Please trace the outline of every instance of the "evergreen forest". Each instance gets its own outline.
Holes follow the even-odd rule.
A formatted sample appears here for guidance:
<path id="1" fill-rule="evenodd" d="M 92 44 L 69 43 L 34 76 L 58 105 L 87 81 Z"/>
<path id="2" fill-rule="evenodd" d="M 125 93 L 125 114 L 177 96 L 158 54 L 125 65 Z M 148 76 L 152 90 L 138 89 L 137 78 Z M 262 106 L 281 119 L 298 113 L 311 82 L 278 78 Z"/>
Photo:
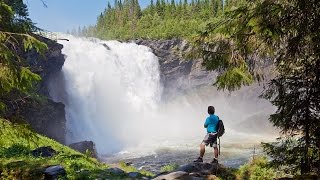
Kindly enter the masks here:
<path id="1" fill-rule="evenodd" d="M 109 2 L 103 13 L 101 13 L 97 19 L 97 22 L 95 26 L 84 27 L 77 30 L 72 30 L 72 34 L 82 35 L 86 36 L 97 37 L 101 39 L 116 39 L 120 40 L 141 39 L 165 39 L 178 38 L 191 39 L 192 37 L 197 35 L 197 32 L 204 28 L 207 23 L 217 20 L 226 10 L 236 7 L 242 1 L 234 0 L 229 0 L 224 2 L 220 0 L 194 0 L 190 1 L 184 0 L 177 1 L 173 0 L 170 2 L 163 0 L 151 1 L 147 8 L 141 9 L 138 0 L 116 0 L 113 7 Z"/>

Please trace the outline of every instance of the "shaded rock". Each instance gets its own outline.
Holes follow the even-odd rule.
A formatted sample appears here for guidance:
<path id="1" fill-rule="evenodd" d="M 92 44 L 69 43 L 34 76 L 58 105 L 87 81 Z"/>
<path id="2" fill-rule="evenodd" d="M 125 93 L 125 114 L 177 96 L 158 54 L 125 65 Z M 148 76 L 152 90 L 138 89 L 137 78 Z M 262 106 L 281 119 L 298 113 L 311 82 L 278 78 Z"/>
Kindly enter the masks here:
<path id="1" fill-rule="evenodd" d="M 106 44 L 104 43 L 102 44 L 107 50 L 111 50 L 109 46 Z"/>
<path id="2" fill-rule="evenodd" d="M 200 177 L 195 177 L 191 176 L 191 180 L 206 180 L 208 178 Z M 217 178 L 217 180 L 218 180 L 218 179 Z"/>
<path id="3" fill-rule="evenodd" d="M 131 172 L 127 173 L 127 176 L 131 178 L 137 178 L 142 176 L 142 174 L 138 172 Z"/>
<path id="4" fill-rule="evenodd" d="M 59 178 L 57 177 L 61 177 L 66 176 L 66 172 L 64 168 L 60 165 L 55 165 L 57 166 L 51 166 L 45 169 L 44 173 L 45 175 L 45 179 L 48 180 L 55 180 Z"/>
<path id="5" fill-rule="evenodd" d="M 164 95 L 169 96 L 176 94 L 177 91 L 183 91 L 189 88 L 194 88 L 203 85 L 207 85 L 209 81 L 212 83 L 216 76 L 216 73 L 207 71 L 202 66 L 202 59 L 191 59 L 185 56 L 187 54 L 190 52 L 191 48 L 190 44 L 187 41 L 179 39 L 172 39 L 170 40 L 135 40 L 134 42 L 139 45 L 143 45 L 149 47 L 152 51 L 159 59 L 161 84 L 164 86 L 163 93 Z"/>
<path id="6" fill-rule="evenodd" d="M 94 142 L 92 141 L 80 141 L 82 142 L 73 143 L 69 145 L 69 147 L 82 153 L 87 153 L 88 151 L 90 152 L 92 157 L 97 157 L 97 155 Z"/>
<path id="7" fill-rule="evenodd" d="M 125 174 L 125 171 L 121 170 L 123 169 L 118 168 L 114 167 L 116 168 L 110 168 L 106 170 L 106 171 L 111 173 L 115 175 L 121 175 Z"/>
<path id="8" fill-rule="evenodd" d="M 65 108 L 64 104 L 60 103 L 57 103 L 49 99 L 48 99 L 43 103 L 39 103 L 29 102 L 25 104 L 21 110 L 22 115 L 34 130 L 38 133 L 44 135 L 57 141 L 63 144 L 65 143 L 66 126 L 65 111 L 64 107 Z"/>
<path id="9" fill-rule="evenodd" d="M 178 171 L 182 171 L 190 173 L 195 173 L 208 175 L 211 174 L 216 174 L 219 168 L 219 166 L 218 164 L 202 163 L 191 163 L 182 166 L 178 168 Z"/>
<path id="10" fill-rule="evenodd" d="M 52 157 L 57 153 L 54 149 L 53 150 L 51 146 L 46 146 L 48 147 L 40 147 L 36 149 L 31 152 L 34 157 Z"/>
<path id="11" fill-rule="evenodd" d="M 153 179 L 156 180 L 181 180 L 179 179 L 184 180 L 192 180 L 192 178 L 189 174 L 189 173 L 182 171 L 178 171 L 174 172 L 164 175 L 159 176 Z"/>
<path id="12" fill-rule="evenodd" d="M 65 144 L 66 126 L 66 122 L 64 106 L 62 103 L 55 102 L 51 100 L 49 93 L 49 86 L 51 77 L 60 72 L 64 63 L 65 59 L 64 55 L 61 52 L 63 46 L 56 42 L 41 36 L 37 35 L 32 35 L 37 39 L 47 44 L 48 48 L 44 55 L 39 54 L 35 49 L 25 51 L 23 47 L 20 48 L 19 52 L 27 64 L 30 65 L 30 70 L 35 73 L 39 74 L 41 77 L 41 81 L 35 85 L 35 92 L 36 92 L 48 98 L 44 101 L 40 103 L 39 102 L 27 101 L 19 108 L 19 111 L 24 118 L 31 126 L 36 132 L 42 134 L 59 142 Z M 11 107 L 13 112 L 16 111 L 15 107 Z M 10 104 L 8 107 L 10 108 Z"/>

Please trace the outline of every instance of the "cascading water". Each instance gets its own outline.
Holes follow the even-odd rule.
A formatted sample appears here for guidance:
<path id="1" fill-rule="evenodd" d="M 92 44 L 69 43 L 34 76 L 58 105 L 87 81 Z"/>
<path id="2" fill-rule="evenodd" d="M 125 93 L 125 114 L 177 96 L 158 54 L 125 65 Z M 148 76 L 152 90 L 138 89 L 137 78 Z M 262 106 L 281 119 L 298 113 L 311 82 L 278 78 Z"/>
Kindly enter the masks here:
<path id="1" fill-rule="evenodd" d="M 217 113 L 224 121 L 226 128 L 226 134 L 223 138 L 224 143 L 240 143 L 253 141 L 258 142 L 266 135 L 258 136 L 245 130 L 240 130 L 241 123 L 250 117 L 267 119 L 267 115 L 273 111 L 272 106 L 267 102 L 257 98 L 244 99 L 245 89 L 235 97 L 222 92 L 218 92 L 211 86 L 193 89 L 185 93 L 177 93 L 165 102 L 161 102 L 162 88 L 160 82 L 160 76 L 158 60 L 149 48 L 131 43 L 122 43 L 115 41 L 103 41 L 96 39 L 87 39 L 68 36 L 69 41 L 60 41 L 64 46 L 62 53 L 66 55 L 66 60 L 62 70 L 62 77 L 51 84 L 51 95 L 57 101 L 62 101 L 65 105 L 68 132 L 66 141 L 70 143 L 87 140 L 91 140 L 95 142 L 99 155 L 132 154 L 148 155 L 154 153 L 159 149 L 168 148 L 188 150 L 192 149 L 197 152 L 198 144 L 205 134 L 203 124 L 206 117 L 206 109 L 208 105 L 216 106 Z M 57 81 L 63 81 L 65 91 L 63 95 L 57 93 L 59 90 Z M 256 127 L 248 127 L 253 129 Z"/>
<path id="2" fill-rule="evenodd" d="M 149 48 L 131 43 L 122 43 L 114 41 L 110 41 L 106 42 L 95 39 L 84 39 L 76 38 L 69 36 L 69 42 L 61 41 L 64 46 L 62 53 L 66 55 L 66 60 L 62 70 L 65 82 L 66 96 L 64 100 L 66 107 L 67 129 L 68 129 L 67 142 L 75 142 L 89 139 L 95 141 L 99 153 L 109 153 L 119 151 L 123 146 L 136 143 L 141 133 L 141 126 L 151 126 L 152 120 L 146 120 L 145 115 L 150 111 L 156 107 L 160 99 L 161 91 L 157 57 L 152 54 Z"/>

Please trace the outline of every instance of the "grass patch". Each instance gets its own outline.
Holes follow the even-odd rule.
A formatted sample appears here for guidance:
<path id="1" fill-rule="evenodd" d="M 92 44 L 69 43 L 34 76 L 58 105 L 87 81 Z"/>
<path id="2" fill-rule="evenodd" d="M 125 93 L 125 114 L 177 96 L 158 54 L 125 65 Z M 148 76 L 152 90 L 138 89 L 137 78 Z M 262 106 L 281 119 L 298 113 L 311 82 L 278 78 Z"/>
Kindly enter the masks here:
<path id="1" fill-rule="evenodd" d="M 105 170 L 110 166 L 99 162 L 95 159 L 90 157 L 89 155 L 85 155 L 78 152 L 51 139 L 33 132 L 28 125 L 22 124 L 13 124 L 3 119 L 0 119 L 0 179 L 42 179 L 45 177 L 42 173 L 46 167 L 54 165 L 60 165 L 64 167 L 67 173 L 67 177 L 62 178 L 65 179 L 121 179 L 125 178 L 125 175 L 115 175 Z M 32 156 L 31 151 L 41 146 L 50 146 L 57 151 L 56 155 L 50 158 L 36 157 Z M 150 176 L 154 174 L 144 171 L 138 171 L 134 167 L 128 166 L 120 166 L 125 172 L 139 172 L 142 174 Z"/>
<path id="2" fill-rule="evenodd" d="M 170 172 L 175 170 L 179 168 L 179 165 L 177 164 L 172 163 L 174 164 L 169 164 L 162 167 L 161 166 L 160 172 Z"/>
<path id="3" fill-rule="evenodd" d="M 154 176 L 156 175 L 148 171 L 144 170 L 138 170 L 136 167 L 127 165 L 125 162 L 121 161 L 120 163 L 119 161 L 119 165 L 121 169 L 128 173 L 131 172 L 140 172 L 142 175 L 150 177 Z"/>

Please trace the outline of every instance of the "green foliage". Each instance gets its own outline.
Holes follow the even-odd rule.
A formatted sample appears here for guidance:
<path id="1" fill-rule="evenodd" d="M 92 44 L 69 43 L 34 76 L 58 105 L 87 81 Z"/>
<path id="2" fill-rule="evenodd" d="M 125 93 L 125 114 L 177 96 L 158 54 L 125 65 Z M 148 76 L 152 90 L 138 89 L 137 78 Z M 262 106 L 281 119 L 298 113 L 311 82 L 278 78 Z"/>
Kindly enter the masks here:
<path id="1" fill-rule="evenodd" d="M 213 84 L 215 85 L 219 88 L 217 89 L 226 89 L 230 91 L 236 90 L 237 89 L 244 85 L 249 85 L 253 82 L 253 78 L 251 74 L 246 70 L 248 69 L 243 66 L 241 67 L 235 67 L 229 68 L 221 75 L 217 77 L 217 81 Z"/>
<path id="2" fill-rule="evenodd" d="M 43 179 L 43 169 L 48 166 L 60 164 L 66 169 L 67 173 L 66 179 L 122 179 L 126 176 L 118 176 L 110 174 L 106 169 L 110 166 L 99 162 L 95 159 L 73 150 L 66 146 L 60 144 L 53 140 L 35 133 L 30 130 L 28 126 L 15 124 L 3 119 L 0 119 L 0 128 L 5 130 L 0 135 L 0 179 Z M 53 158 L 32 157 L 31 152 L 34 149 L 43 146 L 50 146 L 58 152 Z M 120 164 L 124 171 L 129 172 L 139 172 L 142 174 L 149 176 L 153 176 L 152 173 L 145 171 L 139 171 L 135 168 L 124 164 Z"/>
<path id="3" fill-rule="evenodd" d="M 116 0 L 115 6 L 111 8 L 110 3 L 105 10 L 98 18 L 96 25 L 91 27 L 85 27 L 79 31 L 74 30 L 72 34 L 79 35 L 92 36 L 104 39 L 114 39 L 127 40 L 139 38 L 146 39 L 157 39 L 182 38 L 191 39 L 194 34 L 195 36 L 197 31 L 204 27 L 206 23 L 222 14 L 223 9 L 222 6 L 222 0 L 213 0 L 210 2 L 206 0 L 197 1 L 197 4 L 186 1 L 178 3 L 174 1 L 169 2 L 162 0 L 157 0 L 155 4 L 152 3 L 141 11 L 138 1 L 134 0 L 127 0 L 123 2 L 122 6 L 119 6 L 119 1 Z M 216 5 L 216 10 L 212 9 L 213 5 Z"/>
<path id="4" fill-rule="evenodd" d="M 6 110 L 6 105 L 21 99 L 21 96 L 27 97 L 32 95 L 33 89 L 37 82 L 41 80 L 40 76 L 32 72 L 21 57 L 22 52 L 34 49 L 39 53 L 43 54 L 47 49 L 47 45 L 28 34 L 30 32 L 36 28 L 28 17 L 27 6 L 20 0 L 7 1 L 5 0 L 0 0 L 0 75 L 0 117 L 4 117 Z M 19 96 L 11 96 L 14 94 L 19 94 Z"/>
<path id="5" fill-rule="evenodd" d="M 298 167 L 302 174 L 312 171 L 313 164 L 319 161 L 319 157 L 311 155 L 310 150 L 318 154 L 320 146 L 316 144 L 319 141 L 316 134 L 319 134 L 320 128 L 320 50 L 319 46 L 320 42 L 320 2 L 313 0 L 302 1 L 296 0 L 289 1 L 271 0 L 260 0 L 254 1 L 246 0 L 236 6 L 226 10 L 225 15 L 220 20 L 207 24 L 206 28 L 201 32 L 195 42 L 196 47 L 195 51 L 204 59 L 204 65 L 210 70 L 217 70 L 219 74 L 215 85 L 222 89 L 235 90 L 243 85 L 247 85 L 256 80 L 260 80 L 263 75 L 258 67 L 264 67 L 272 62 L 275 68 L 275 73 L 264 93 L 263 97 L 269 100 L 277 109 L 276 113 L 270 116 L 270 120 L 275 126 L 279 128 L 285 137 L 293 137 L 299 139 L 298 143 L 294 145 L 294 152 L 299 160 L 293 162 L 289 161 L 283 161 L 283 163 L 295 163 L 293 167 Z M 273 153 L 278 148 L 284 150 L 287 148 L 290 150 L 289 146 L 283 147 L 274 146 Z M 291 159 L 290 153 L 284 153 L 284 158 Z M 319 164 L 317 169 L 320 169 Z"/>
<path id="6" fill-rule="evenodd" d="M 303 152 L 305 147 L 304 140 L 302 137 L 298 138 L 287 137 L 285 138 L 280 138 L 276 141 L 278 142 L 266 143 L 262 143 L 264 151 L 266 152 L 271 159 L 270 165 L 276 168 L 278 168 L 282 171 L 289 174 L 295 175 L 299 175 L 301 172 L 301 165 L 303 165 L 301 161 L 304 160 Z M 318 148 L 314 146 L 310 146 L 308 149 L 308 155 L 310 159 L 311 168 L 315 169 L 319 168 L 318 166 L 320 153 Z"/>
<path id="7" fill-rule="evenodd" d="M 168 164 L 170 165 L 166 165 L 160 168 L 162 169 L 159 171 L 164 172 L 170 172 L 175 170 L 180 167 L 179 166 L 178 164 Z"/>
<path id="8" fill-rule="evenodd" d="M 263 157 L 257 157 L 244 165 L 242 165 L 239 169 L 238 173 L 239 179 L 248 180 L 272 180 L 276 178 L 276 172 L 274 168 L 269 167 L 267 158 L 262 156 Z"/>

